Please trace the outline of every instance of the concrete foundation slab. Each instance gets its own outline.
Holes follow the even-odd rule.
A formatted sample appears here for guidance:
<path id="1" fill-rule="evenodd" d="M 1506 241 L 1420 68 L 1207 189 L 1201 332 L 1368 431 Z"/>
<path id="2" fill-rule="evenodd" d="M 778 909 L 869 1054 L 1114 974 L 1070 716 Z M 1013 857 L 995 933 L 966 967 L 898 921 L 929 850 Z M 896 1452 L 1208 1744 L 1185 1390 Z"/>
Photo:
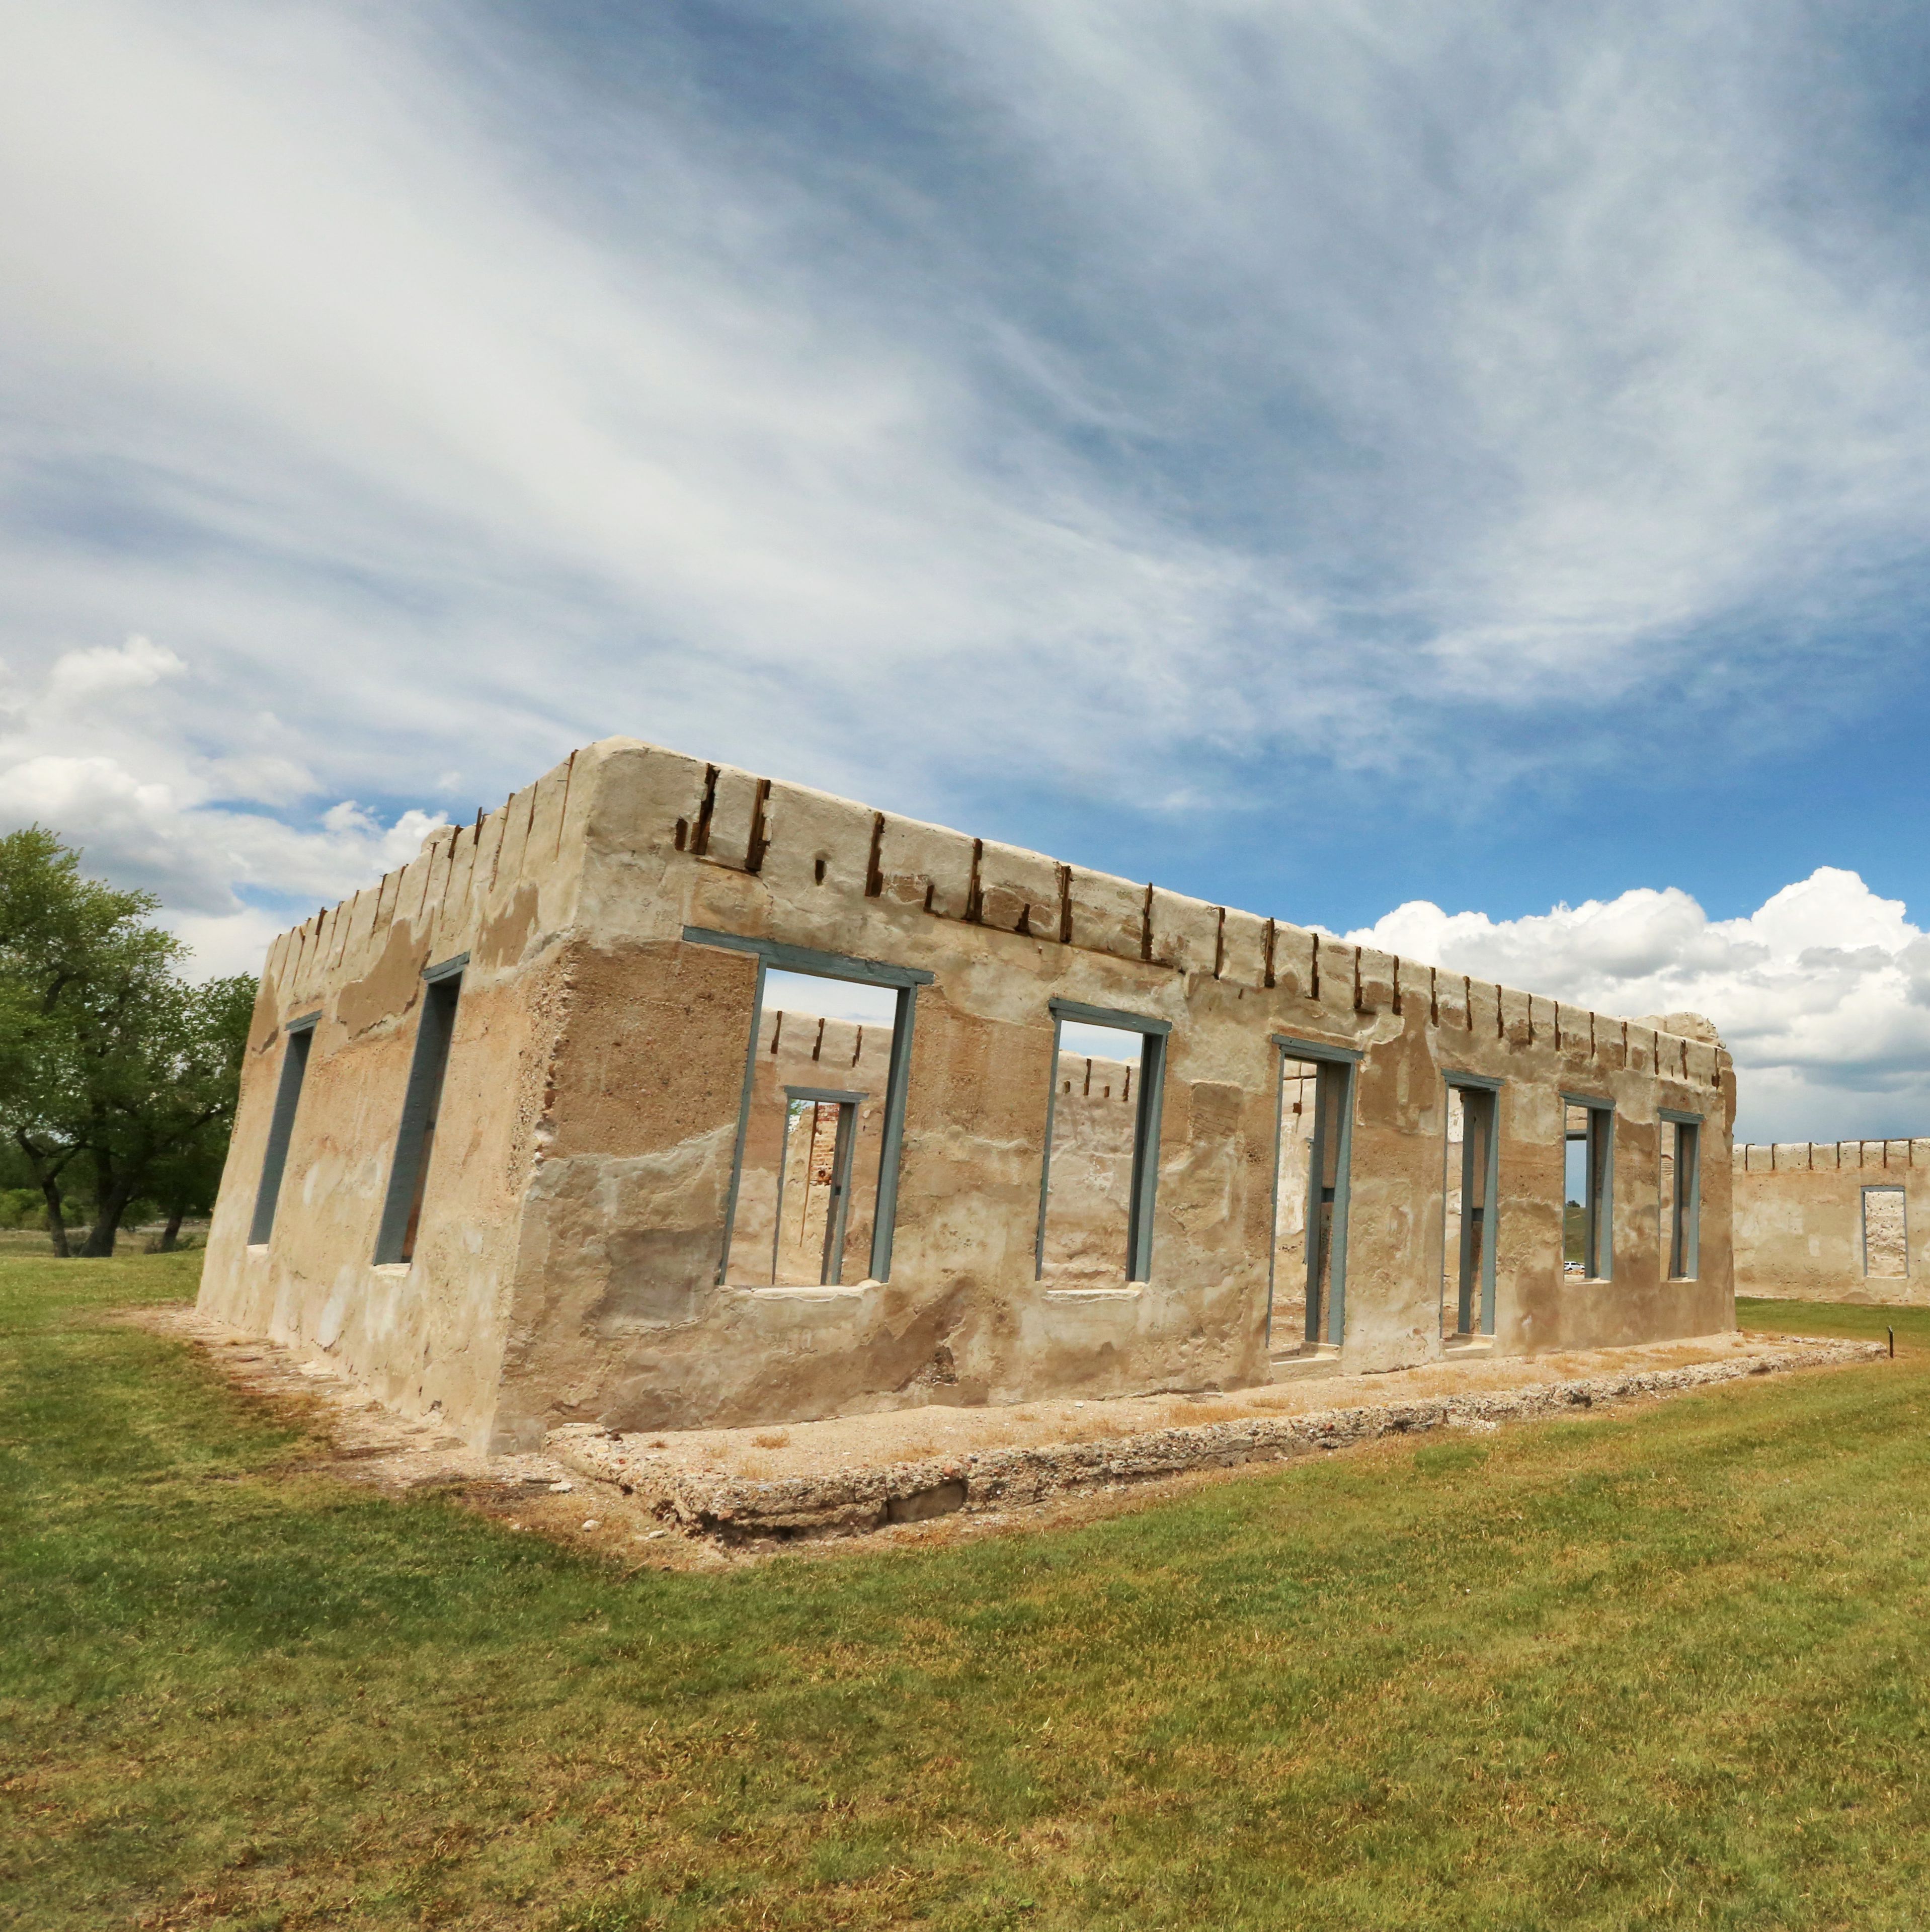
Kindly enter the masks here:
<path id="1" fill-rule="evenodd" d="M 1474 1428 L 1705 1388 L 1740 1378 L 1880 1360 L 1883 1345 L 1852 1340 L 1742 1335 L 1732 1332 L 1665 1345 L 1555 1354 L 1538 1360 L 1466 1363 L 1211 1398 L 1162 1395 L 1099 1403 L 1043 1402 L 992 1411 L 903 1412 L 799 1425 L 779 1431 L 737 1429 L 645 1435 L 566 1428 L 552 1432 L 545 1446 L 560 1462 L 594 1482 L 614 1486 L 683 1530 L 739 1541 L 852 1534 L 948 1513 L 1013 1509 L 1084 1488 L 1147 1481 L 1196 1470 L 1274 1462 L 1397 1435 Z"/>

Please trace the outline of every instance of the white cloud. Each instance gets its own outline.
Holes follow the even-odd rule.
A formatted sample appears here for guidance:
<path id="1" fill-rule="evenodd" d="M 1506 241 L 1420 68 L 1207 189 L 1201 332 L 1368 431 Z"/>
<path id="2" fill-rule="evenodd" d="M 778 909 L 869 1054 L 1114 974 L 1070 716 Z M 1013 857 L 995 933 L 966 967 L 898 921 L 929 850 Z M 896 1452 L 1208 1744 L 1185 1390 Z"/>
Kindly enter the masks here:
<path id="1" fill-rule="evenodd" d="M 1714 1020 L 1738 1064 L 1740 1138 L 1759 1140 L 1897 1136 L 1930 1130 L 1930 939 L 1907 918 L 1904 903 L 1878 897 L 1855 872 L 1825 867 L 1779 891 L 1748 917 L 1711 922 L 1694 899 L 1678 890 L 1628 891 L 1614 898 L 1506 921 L 1412 902 L 1347 937 L 1352 940 L 1624 1017 L 1694 1010 Z"/>
<path id="2" fill-rule="evenodd" d="M 137 636 L 117 650 L 95 646 L 56 658 L 38 689 L 16 683 L 0 724 L 0 828 L 39 822 L 83 850 L 91 872 L 161 893 L 172 926 L 196 947 L 197 971 L 254 970 L 270 938 L 290 922 L 287 911 L 270 911 L 242 896 L 251 891 L 281 901 L 332 902 L 411 858 L 441 815 L 406 809 L 387 827 L 353 800 L 328 808 L 306 829 L 249 806 L 314 793 L 314 781 L 291 760 L 206 756 L 195 748 L 191 720 L 206 694 L 194 690 L 191 670 L 174 653 Z M 155 694 L 164 683 L 180 687 L 164 703 Z M 44 749 L 81 742 L 86 752 Z"/>
<path id="3" fill-rule="evenodd" d="M 179 914 L 169 914 L 163 922 L 191 950 L 186 970 L 197 980 L 227 975 L 259 976 L 272 942 L 289 924 L 284 915 L 245 906 L 237 912 L 212 916 Z"/>
<path id="4" fill-rule="evenodd" d="M 102 647 L 68 651 L 56 661 L 49 681 L 47 698 L 50 708 L 72 712 L 101 698 L 149 687 L 184 673 L 187 668 L 178 655 L 143 636 L 132 635 L 120 648 Z"/>
<path id="5" fill-rule="evenodd" d="M 1345 672 L 1389 698 L 1388 674 L 1503 709 L 1628 692 L 1696 675 L 1695 632 L 1853 554 L 1911 556 L 1930 485 L 1930 380 L 1919 263 L 1867 201 L 1853 224 L 1802 218 L 1832 152 L 1829 82 L 1818 76 L 1814 128 L 1790 112 L 1785 68 L 1823 68 L 1799 14 L 1716 4 L 1598 9 L 1401 5 L 1300 10 L 1231 0 L 1187 8 L 1070 0 L 917 13 L 874 6 L 908 40 L 942 35 L 958 55 L 959 87 L 1023 144 L 1045 190 L 1079 196 L 1078 269 L 1129 231 L 1142 268 L 1107 292 L 1171 359 L 1165 401 L 1208 414 L 1231 455 L 1246 442 L 1236 412 L 1298 404 L 1265 472 L 1239 466 L 1268 508 L 1304 512 L 1307 484 L 1331 497 L 1321 535 L 1353 582 L 1345 606 L 1322 599 L 1319 627 L 1354 632 Z M 1305 548 L 1271 554 L 1307 590 L 1331 582 Z M 1406 708 L 1348 728 L 1414 731 Z M 1329 463 L 1324 437 L 1338 433 L 1348 459 Z M 1279 668 L 1309 668 L 1289 638 Z"/>
<path id="6" fill-rule="evenodd" d="M 354 800 L 344 800 L 329 808 L 322 815 L 321 823 L 326 831 L 338 834 L 352 832 L 374 833 L 380 830 L 374 820 Z"/>
<path id="7" fill-rule="evenodd" d="M 11 206 L 0 260 L 17 295 L 1 322 L 35 468 L 116 460 L 145 517 L 178 523 L 227 560 L 216 581 L 194 560 L 199 610 L 160 614 L 284 690 L 297 671 L 275 627 L 238 635 L 237 590 L 294 560 L 350 582 L 442 604 L 443 622 L 425 650 L 338 637 L 310 728 L 345 712 L 374 737 L 416 726 L 452 748 L 468 712 L 523 703 L 592 712 L 553 676 L 560 651 L 584 658 L 584 620 L 650 639 L 601 652 L 632 696 L 689 720 L 625 719 L 649 735 L 701 739 L 719 702 L 746 736 L 828 729 L 869 679 L 971 652 L 965 689 L 1103 646 L 1122 670 L 1160 646 L 1186 652 L 1243 566 L 1076 487 L 1041 443 L 1030 460 L 1047 473 L 1027 484 L 1021 424 L 995 479 L 968 452 L 981 430 L 955 374 L 887 324 L 840 299 L 827 314 L 797 286 L 790 239 L 755 212 L 766 184 L 712 180 L 718 218 L 767 229 L 768 262 L 730 272 L 683 237 L 642 236 L 643 260 L 601 250 L 545 214 L 401 27 L 384 34 L 338 10 L 64 4 L 18 10 L 0 70 L 0 165 Z M 532 597 L 572 607 L 504 639 L 503 615 Z M 689 655 L 689 671 L 640 678 L 626 659 Z M 671 186 L 689 158 L 671 152 L 639 158 Z M 32 400 L 51 377 L 68 405 L 51 415 Z M 92 601 L 61 564 L 54 598 Z M 449 704 L 449 674 L 459 663 L 470 703 Z"/>

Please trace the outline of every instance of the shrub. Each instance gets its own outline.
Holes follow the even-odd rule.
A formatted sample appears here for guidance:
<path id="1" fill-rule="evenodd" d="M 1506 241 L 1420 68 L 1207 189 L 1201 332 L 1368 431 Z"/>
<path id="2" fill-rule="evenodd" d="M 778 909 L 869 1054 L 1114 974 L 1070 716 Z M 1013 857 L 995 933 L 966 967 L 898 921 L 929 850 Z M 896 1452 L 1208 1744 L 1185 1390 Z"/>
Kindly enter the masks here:
<path id="1" fill-rule="evenodd" d="M 0 1228 L 17 1229 L 35 1225 L 44 1214 L 45 1202 L 38 1190 L 27 1188 L 0 1189 Z"/>

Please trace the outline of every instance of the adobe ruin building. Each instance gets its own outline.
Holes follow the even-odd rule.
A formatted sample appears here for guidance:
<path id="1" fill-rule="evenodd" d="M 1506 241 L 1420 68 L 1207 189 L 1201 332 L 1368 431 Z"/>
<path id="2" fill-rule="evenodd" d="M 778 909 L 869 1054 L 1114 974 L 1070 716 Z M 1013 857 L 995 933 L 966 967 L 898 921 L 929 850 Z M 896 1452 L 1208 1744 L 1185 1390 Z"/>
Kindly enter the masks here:
<path id="1" fill-rule="evenodd" d="M 1901 1304 L 1930 1300 L 1930 1139 L 1738 1145 L 1733 1150 L 1733 1238 L 1737 1292 L 1745 1294 L 1834 1301 Z"/>
<path id="2" fill-rule="evenodd" d="M 476 1444 L 527 1448 L 564 1422 L 633 1429 L 783 1422 L 888 1407 L 1257 1385 L 1271 1378 L 1704 1334 L 1733 1326 L 1730 1225 L 1733 1068 L 1710 1028 L 1691 1016 L 1625 1022 L 639 742 L 614 738 L 582 751 L 472 826 L 439 829 L 409 866 L 279 938 L 266 961 L 200 1296 L 205 1312 L 329 1359 L 407 1413 L 434 1412 Z M 1577 1172 L 1582 1208 L 1565 1238 L 1565 1182 Z M 869 1020 L 839 1013 L 842 994 L 870 1000 Z M 798 974 L 818 976 L 816 1004 L 794 998 Z"/>

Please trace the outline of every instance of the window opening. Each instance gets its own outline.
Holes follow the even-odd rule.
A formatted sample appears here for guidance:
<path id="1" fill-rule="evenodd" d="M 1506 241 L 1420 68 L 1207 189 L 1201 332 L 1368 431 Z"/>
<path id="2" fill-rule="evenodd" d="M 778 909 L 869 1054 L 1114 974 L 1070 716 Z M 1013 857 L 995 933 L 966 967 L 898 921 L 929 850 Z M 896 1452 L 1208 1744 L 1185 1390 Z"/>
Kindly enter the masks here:
<path id="1" fill-rule="evenodd" d="M 1862 1189 L 1863 1247 L 1863 1273 L 1870 1278 L 1895 1279 L 1907 1276 L 1907 1223 L 1904 1192 L 1900 1186 L 1871 1186 Z"/>
<path id="2" fill-rule="evenodd" d="M 1053 1287 L 1112 1286 L 1149 1279 L 1167 1022 L 1054 999 L 1054 1072 L 1049 1089 L 1035 1263 L 1035 1277 Z"/>
<path id="3" fill-rule="evenodd" d="M 249 1237 L 250 1245 L 262 1245 L 269 1241 L 302 1086 L 311 1052 L 317 1015 L 296 1021 L 285 1030 L 284 1046 L 266 1148 Z"/>
<path id="4" fill-rule="evenodd" d="M 887 1095 L 896 1042 L 899 989 L 789 969 L 767 968 L 764 974 L 748 1118 L 745 1125 L 731 1235 L 728 1279 L 742 1287 L 843 1286 L 866 1278 L 875 1231 Z"/>
<path id="5" fill-rule="evenodd" d="M 1447 1092 L 1447 1134 L 1442 1300 L 1442 1334 L 1451 1339 L 1491 1334 L 1494 1330 L 1495 1252 L 1498 1184 L 1497 1089 L 1470 1076 L 1450 1076 Z"/>
<path id="6" fill-rule="evenodd" d="M 465 956 L 428 971 L 400 1127 L 376 1254 L 377 1264 L 413 1262 L 436 1139 L 451 1039 L 461 992 Z"/>
<path id="7" fill-rule="evenodd" d="M 1343 1333 L 1347 1204 L 1354 1072 L 1358 1054 L 1275 1037 L 1281 1050 L 1268 1336 L 1269 1352 L 1277 1357 L 1340 1346 Z"/>
<path id="8" fill-rule="evenodd" d="M 1565 1274 L 1586 1279 L 1608 1280 L 1612 1272 L 1612 1177 L 1613 1111 L 1608 1102 L 1565 1099 L 1565 1147 L 1563 1222 Z"/>
<path id="9" fill-rule="evenodd" d="M 1700 1119 L 1664 1114 L 1661 1118 L 1660 1171 L 1662 1227 L 1667 1231 L 1669 1278 L 1679 1280 L 1694 1279 L 1698 1268 L 1700 1202 Z"/>

